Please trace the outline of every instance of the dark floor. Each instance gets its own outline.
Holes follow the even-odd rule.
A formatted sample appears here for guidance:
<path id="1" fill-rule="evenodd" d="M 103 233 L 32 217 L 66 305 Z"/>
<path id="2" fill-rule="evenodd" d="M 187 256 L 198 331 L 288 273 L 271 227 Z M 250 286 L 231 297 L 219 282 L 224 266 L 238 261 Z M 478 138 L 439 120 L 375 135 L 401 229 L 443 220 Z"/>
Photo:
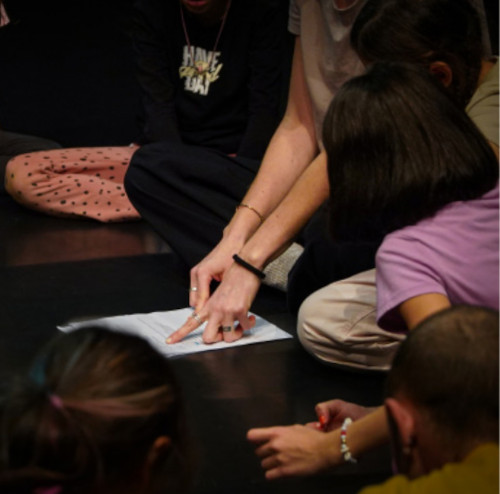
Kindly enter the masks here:
<path id="1" fill-rule="evenodd" d="M 174 255 L 168 252 L 160 240 L 141 222 L 117 225 L 102 225 L 85 221 L 66 220 L 44 217 L 23 209 L 4 198 L 0 201 L 0 232 L 3 247 L 0 270 L 0 299 L 2 303 L 0 314 L 0 372 L 2 376 L 25 368 L 38 348 L 55 334 L 57 325 L 74 318 L 174 309 L 187 306 L 187 276 L 179 267 Z M 318 492 L 354 493 L 363 485 L 384 479 L 389 473 L 388 451 L 384 450 L 364 459 L 358 467 L 339 470 L 332 477 L 302 481 L 266 483 L 252 449 L 245 439 L 247 429 L 254 426 L 300 423 L 314 419 L 313 407 L 317 401 L 335 397 L 371 405 L 380 403 L 383 376 L 350 373 L 324 367 L 308 356 L 294 339 L 193 355 L 172 360 L 184 388 L 193 433 L 198 451 L 198 466 L 194 493 L 271 493 Z M 253 310 L 286 330 L 294 333 L 294 321 L 286 312 L 284 293 L 263 287 Z"/>
<path id="2" fill-rule="evenodd" d="M 109 225 L 47 217 L 22 209 L 5 196 L 0 198 L 0 372 L 2 376 L 24 369 L 38 348 L 57 332 L 55 326 L 73 318 L 165 310 L 187 306 L 187 275 L 166 246 L 143 222 Z M 351 373 L 324 367 L 308 356 L 295 339 L 194 355 L 172 360 L 185 392 L 193 435 L 198 446 L 198 465 L 194 488 L 195 494 L 228 493 L 356 493 L 361 486 L 382 480 L 390 474 L 388 450 L 378 451 L 362 460 L 358 466 L 339 469 L 332 476 L 316 479 L 267 483 L 245 435 L 249 427 L 305 422 L 314 419 L 313 407 L 316 402 L 335 397 L 370 405 L 380 404 L 383 376 Z M 66 146 L 125 144 L 135 138 L 140 97 L 133 77 L 130 45 L 124 31 L 128 24 L 131 0 L 109 0 L 81 2 L 6 0 L 18 22 L 0 31 L 0 125 L 7 130 L 25 132 L 54 139 Z M 295 321 L 287 314 L 284 293 L 263 287 L 252 310 L 293 334 Z"/>

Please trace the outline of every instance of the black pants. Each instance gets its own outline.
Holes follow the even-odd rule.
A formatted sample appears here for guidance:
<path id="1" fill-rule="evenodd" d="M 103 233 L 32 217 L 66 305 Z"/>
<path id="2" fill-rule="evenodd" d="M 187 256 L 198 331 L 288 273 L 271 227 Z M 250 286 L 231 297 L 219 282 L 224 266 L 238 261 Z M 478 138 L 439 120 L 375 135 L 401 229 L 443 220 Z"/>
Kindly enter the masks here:
<path id="1" fill-rule="evenodd" d="M 236 207 L 240 202 L 253 180 L 260 165 L 260 161 L 239 157 L 231 157 L 220 152 L 205 148 L 170 142 L 161 142 L 143 146 L 134 153 L 125 180 L 125 189 L 131 201 L 144 219 L 149 222 L 188 266 L 192 267 L 205 257 L 221 240 L 223 230 L 233 215 Z"/>
<path id="2" fill-rule="evenodd" d="M 144 219 L 149 222 L 188 266 L 192 267 L 207 255 L 220 241 L 224 229 L 254 178 L 260 163 L 254 160 L 237 157 L 233 158 L 213 150 L 169 142 L 145 145 L 133 155 L 125 180 L 125 189 L 131 201 Z M 325 213 L 323 207 L 312 219 L 301 236 L 305 247 L 304 253 L 298 261 L 289 276 L 288 295 L 290 311 L 296 312 L 304 298 L 314 291 L 334 281 L 350 276 L 374 266 L 374 256 L 379 243 L 349 244 L 336 244 L 330 238 L 326 229 Z"/>
<path id="3" fill-rule="evenodd" d="M 28 135 L 19 134 L 0 130 L 0 172 L 1 176 L 0 185 L 0 194 L 5 194 L 5 187 L 4 183 L 5 171 L 7 163 L 10 159 L 18 155 L 36 151 L 46 150 L 60 148 L 60 145 L 55 142 L 45 139 Z"/>

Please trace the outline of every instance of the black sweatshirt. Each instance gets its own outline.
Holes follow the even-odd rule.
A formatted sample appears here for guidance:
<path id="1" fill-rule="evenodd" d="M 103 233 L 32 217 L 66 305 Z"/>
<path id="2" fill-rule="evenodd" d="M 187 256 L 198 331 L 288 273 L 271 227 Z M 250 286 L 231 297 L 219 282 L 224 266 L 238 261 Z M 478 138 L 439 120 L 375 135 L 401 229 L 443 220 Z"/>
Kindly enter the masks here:
<path id="1" fill-rule="evenodd" d="M 182 23 L 179 0 L 139 0 L 136 5 L 133 33 L 139 80 L 144 96 L 145 121 L 144 142 L 172 140 L 208 147 L 230 154 L 234 153 L 251 158 L 261 158 L 278 122 L 280 104 L 283 100 L 282 92 L 288 82 L 284 73 L 287 35 L 286 26 L 286 2 L 279 0 L 233 0 L 215 52 L 213 50 L 222 22 L 205 27 L 196 16 L 183 9 L 191 50 L 188 45 Z M 212 65 L 207 75 L 198 76 L 191 60 L 191 55 Z"/>

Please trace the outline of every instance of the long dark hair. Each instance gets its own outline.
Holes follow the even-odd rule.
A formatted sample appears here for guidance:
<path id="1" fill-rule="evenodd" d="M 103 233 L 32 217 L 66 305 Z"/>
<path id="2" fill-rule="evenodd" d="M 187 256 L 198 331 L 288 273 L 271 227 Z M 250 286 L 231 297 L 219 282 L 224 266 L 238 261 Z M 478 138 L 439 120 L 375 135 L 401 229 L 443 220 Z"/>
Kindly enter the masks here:
<path id="1" fill-rule="evenodd" d="M 325 118 L 323 139 L 328 157 L 328 170 L 330 185 L 330 224 L 333 235 L 339 240 L 360 240 L 379 239 L 387 233 L 419 221 L 431 215 L 450 202 L 477 198 L 494 187 L 498 179 L 498 164 L 495 156 L 482 134 L 461 108 L 455 104 L 437 81 L 424 70 L 415 65 L 383 62 L 373 65 L 365 74 L 349 81 L 341 88 L 332 102 Z"/>
<path id="2" fill-rule="evenodd" d="M 111 491 L 115 482 L 140 471 L 156 438 L 165 434 L 173 444 L 162 465 L 165 482 L 175 484 L 174 493 L 189 471 L 186 450 L 186 437 L 180 392 L 168 362 L 145 341 L 137 337 L 112 332 L 97 328 L 90 328 L 59 336 L 37 359 L 29 376 L 9 388 L 2 401 L 0 409 L 0 490 L 4 493 L 31 493 L 34 489 L 51 486 L 61 486 L 64 493 L 70 493 Z M 173 492 L 164 486 L 161 492 Z"/>
<path id="3" fill-rule="evenodd" d="M 356 19 L 351 32 L 351 44 L 362 60 L 367 63 L 379 61 L 397 61 L 421 64 L 427 68 L 431 62 L 440 61 L 447 63 L 452 70 L 453 78 L 449 89 L 458 103 L 464 108 L 476 88 L 484 52 L 482 41 L 481 25 L 478 13 L 468 0 L 368 0 Z"/>

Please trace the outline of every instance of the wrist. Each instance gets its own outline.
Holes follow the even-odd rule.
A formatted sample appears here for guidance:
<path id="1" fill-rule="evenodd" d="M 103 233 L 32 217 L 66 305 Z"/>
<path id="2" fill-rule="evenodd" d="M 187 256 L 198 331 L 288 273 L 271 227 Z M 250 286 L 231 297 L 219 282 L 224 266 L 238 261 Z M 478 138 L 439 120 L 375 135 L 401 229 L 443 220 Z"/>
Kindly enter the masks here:
<path id="1" fill-rule="evenodd" d="M 340 452 L 341 444 L 339 430 L 338 430 L 322 434 L 325 436 L 325 441 L 323 449 L 323 455 L 325 467 L 325 470 L 330 470 L 335 468 L 344 463 L 344 461 Z"/>
<path id="2" fill-rule="evenodd" d="M 348 443 L 347 438 L 347 431 L 349 427 L 353 422 L 351 418 L 347 417 L 343 422 L 340 431 L 340 452 L 345 463 L 353 463 L 353 464 L 357 463 L 357 459 L 353 455 Z"/>
<path id="3" fill-rule="evenodd" d="M 266 277 L 265 273 L 248 262 L 236 254 L 234 254 L 233 257 L 234 262 L 256 276 L 261 280 L 262 280 Z"/>
<path id="4" fill-rule="evenodd" d="M 239 256 L 256 268 L 260 270 L 264 269 L 267 263 L 268 256 L 259 244 L 254 245 L 253 238 L 251 241 L 244 245 L 238 253 Z"/>
<path id="5" fill-rule="evenodd" d="M 259 228 L 263 221 L 263 216 L 257 209 L 245 203 L 240 203 L 236 208 L 233 216 L 231 220 L 224 230 L 224 235 L 233 236 L 243 239 L 243 243 L 251 237 L 255 231 Z"/>
<path id="6" fill-rule="evenodd" d="M 231 250 L 235 252 L 239 252 L 243 247 L 248 237 L 243 231 L 231 227 L 231 223 L 224 228 L 221 242 L 229 246 Z"/>
<path id="7" fill-rule="evenodd" d="M 236 248 L 235 252 L 238 252 L 257 229 L 260 223 L 259 219 L 256 215 L 250 216 L 251 220 L 249 221 L 244 221 L 243 214 L 237 213 L 231 220 L 225 228 L 224 227 L 222 238 L 224 242 L 229 242 Z M 254 214 L 250 211 L 251 214 Z"/>

